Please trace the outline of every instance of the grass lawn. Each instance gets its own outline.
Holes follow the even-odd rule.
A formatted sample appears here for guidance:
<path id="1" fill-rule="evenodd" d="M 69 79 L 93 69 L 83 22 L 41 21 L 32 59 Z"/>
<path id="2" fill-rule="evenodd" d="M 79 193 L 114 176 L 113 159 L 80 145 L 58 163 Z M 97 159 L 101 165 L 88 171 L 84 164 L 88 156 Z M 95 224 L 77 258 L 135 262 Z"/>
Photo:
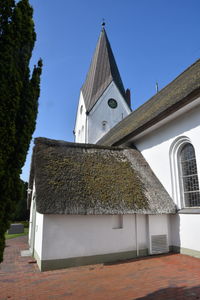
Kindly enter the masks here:
<path id="1" fill-rule="evenodd" d="M 16 234 L 9 234 L 5 233 L 5 239 L 10 239 L 21 236 L 28 235 L 28 228 L 24 228 L 24 233 Z"/>

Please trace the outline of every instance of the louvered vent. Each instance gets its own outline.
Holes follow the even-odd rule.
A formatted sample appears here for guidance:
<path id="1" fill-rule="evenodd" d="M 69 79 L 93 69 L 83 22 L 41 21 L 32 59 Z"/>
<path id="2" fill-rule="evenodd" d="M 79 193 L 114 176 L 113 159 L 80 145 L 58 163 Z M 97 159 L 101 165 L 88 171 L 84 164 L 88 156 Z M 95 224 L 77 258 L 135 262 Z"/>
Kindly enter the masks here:
<path id="1" fill-rule="evenodd" d="M 167 241 L 167 235 L 152 235 L 151 238 L 151 254 L 157 254 L 169 252 L 169 249 Z"/>

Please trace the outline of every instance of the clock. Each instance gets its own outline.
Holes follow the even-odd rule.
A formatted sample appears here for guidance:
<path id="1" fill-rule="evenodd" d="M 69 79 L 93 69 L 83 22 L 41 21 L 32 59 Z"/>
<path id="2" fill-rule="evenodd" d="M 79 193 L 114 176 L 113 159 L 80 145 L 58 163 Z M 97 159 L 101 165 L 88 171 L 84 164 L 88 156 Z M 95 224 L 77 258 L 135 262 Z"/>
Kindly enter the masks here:
<path id="1" fill-rule="evenodd" d="M 117 107 L 117 105 L 118 105 L 116 100 L 112 98 L 111 97 L 108 101 L 108 103 L 109 107 L 113 109 Z"/>

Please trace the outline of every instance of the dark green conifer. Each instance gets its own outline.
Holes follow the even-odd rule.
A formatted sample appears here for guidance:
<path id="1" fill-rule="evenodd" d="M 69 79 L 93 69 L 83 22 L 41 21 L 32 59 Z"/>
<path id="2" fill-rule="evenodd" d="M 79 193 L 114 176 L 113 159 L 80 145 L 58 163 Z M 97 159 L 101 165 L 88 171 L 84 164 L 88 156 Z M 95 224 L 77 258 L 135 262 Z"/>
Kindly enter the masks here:
<path id="1" fill-rule="evenodd" d="M 1 0 L 0 3 L 0 263 L 3 258 L 3 252 L 5 244 L 4 234 L 8 227 L 14 207 L 14 203 L 18 200 L 21 190 L 20 173 L 24 163 L 34 129 L 35 129 L 40 89 L 40 78 L 42 67 L 42 61 L 40 60 L 30 76 L 29 64 L 36 37 L 32 15 L 33 11 L 28 0 L 22 0 L 16 3 L 15 0 Z"/>

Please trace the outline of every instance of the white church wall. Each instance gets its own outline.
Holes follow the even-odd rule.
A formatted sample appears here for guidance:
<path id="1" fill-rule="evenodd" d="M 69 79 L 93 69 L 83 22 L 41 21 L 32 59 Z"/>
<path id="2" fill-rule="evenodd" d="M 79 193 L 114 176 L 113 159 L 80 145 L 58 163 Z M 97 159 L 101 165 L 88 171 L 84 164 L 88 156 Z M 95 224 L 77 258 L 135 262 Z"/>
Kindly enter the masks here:
<path id="1" fill-rule="evenodd" d="M 171 244 L 171 237 L 169 227 L 169 216 L 167 215 L 149 215 L 148 219 L 149 237 L 149 253 L 152 254 L 158 254 L 162 253 L 169 252 L 169 247 Z"/>
<path id="2" fill-rule="evenodd" d="M 86 109 L 83 97 L 82 92 L 80 92 L 80 97 L 78 106 L 77 111 L 75 127 L 75 142 L 81 143 L 85 143 L 87 129 L 86 126 L 87 126 L 86 121 L 87 116 L 86 115 Z"/>
<path id="3" fill-rule="evenodd" d="M 31 243 L 31 237 L 33 229 L 32 227 L 33 213 L 33 201 L 31 201 L 30 212 L 29 227 L 28 240 L 29 246 Z"/>
<path id="4" fill-rule="evenodd" d="M 61 259 L 67 258 L 88 256 L 136 250 L 135 215 L 123 215 L 123 228 L 113 229 L 113 216 L 107 215 L 86 216 L 76 215 L 44 215 L 44 236 L 43 245 L 42 260 Z M 138 228 L 138 235 L 140 247 L 140 250 L 147 248 L 146 237 L 147 236 L 146 229 L 145 216 L 141 216 L 140 223 L 144 226 L 142 229 Z"/>
<path id="5" fill-rule="evenodd" d="M 175 140 L 182 137 L 185 137 L 189 139 L 194 147 L 196 156 L 197 167 L 199 179 L 200 181 L 200 120 L 200 105 L 199 105 L 180 115 L 179 115 L 174 119 L 144 136 L 135 140 L 134 143 L 141 152 L 160 181 L 178 206 L 180 209 L 180 201 L 176 200 L 175 193 L 176 192 L 180 194 L 180 190 L 175 191 L 173 187 L 173 177 L 174 175 L 170 166 L 171 160 L 170 153 L 170 149 Z M 171 226 L 172 242 L 175 246 L 179 246 L 185 248 L 200 251 L 200 241 L 199 237 L 200 217 L 198 214 L 183 214 L 179 214 L 171 217 Z M 197 99 L 198 102 L 200 99 Z"/>
<path id="6" fill-rule="evenodd" d="M 29 226 L 29 230 L 28 241 L 30 246 L 31 242 L 32 232 L 33 230 L 33 225 L 32 227 L 34 213 L 33 210 L 34 209 L 33 206 L 33 200 L 35 196 L 35 180 L 33 184 L 32 195 L 31 200 L 30 213 Z"/>
<path id="7" fill-rule="evenodd" d="M 168 236 L 168 224 L 169 220 L 168 215 L 149 215 L 149 221 L 148 219 L 149 229 L 149 234 L 152 235 L 162 235 L 167 234 Z"/>
<path id="8" fill-rule="evenodd" d="M 41 259 L 42 255 L 43 239 L 43 225 L 44 215 L 37 212 L 36 213 L 35 231 L 35 236 L 34 247 L 34 251 L 36 251 L 36 258 L 37 258 Z"/>
<path id="9" fill-rule="evenodd" d="M 135 145 L 141 152 L 147 161 L 154 172 L 170 195 L 173 197 L 172 188 L 172 182 L 171 178 L 174 174 L 171 174 L 170 161 L 170 149 L 174 141 L 179 137 L 185 136 L 189 138 L 195 149 L 199 179 L 200 177 L 200 121 L 200 106 L 198 106 L 184 114 L 177 117 L 173 120 L 166 124 L 151 132 L 139 139 L 134 141 Z"/>
<path id="10" fill-rule="evenodd" d="M 200 251 L 199 229 L 200 227 L 200 218 L 199 214 L 182 214 L 181 217 L 180 236 L 181 245 L 180 243 L 181 248 L 187 248 L 195 250 Z M 188 246 L 189 244 L 189 248 Z"/>
<path id="11" fill-rule="evenodd" d="M 148 247 L 148 234 L 147 219 L 147 215 L 137 215 L 137 230 L 138 248 L 141 249 L 147 249 Z M 135 216 L 134 217 L 135 219 Z"/>
<path id="12" fill-rule="evenodd" d="M 181 232 L 180 225 L 180 216 L 178 215 L 171 215 L 170 217 L 170 221 L 171 237 L 171 245 L 178 247 L 182 246 L 181 245 L 180 236 L 180 230 Z"/>
<path id="13" fill-rule="evenodd" d="M 200 215 L 198 214 L 179 214 L 175 216 L 171 216 L 172 240 L 173 245 L 181 249 L 183 249 L 183 254 L 185 250 L 191 250 L 196 251 L 200 253 L 200 242 L 199 237 Z M 190 254 L 189 251 L 188 254 Z"/>
<path id="14" fill-rule="evenodd" d="M 95 143 L 104 135 L 115 125 L 128 115 L 131 111 L 115 84 L 116 83 L 112 82 L 111 83 L 100 98 L 96 104 L 90 112 L 88 116 L 88 136 L 87 143 Z M 108 105 L 108 101 L 111 97 L 116 100 L 118 104 L 116 108 L 110 108 Z"/>

